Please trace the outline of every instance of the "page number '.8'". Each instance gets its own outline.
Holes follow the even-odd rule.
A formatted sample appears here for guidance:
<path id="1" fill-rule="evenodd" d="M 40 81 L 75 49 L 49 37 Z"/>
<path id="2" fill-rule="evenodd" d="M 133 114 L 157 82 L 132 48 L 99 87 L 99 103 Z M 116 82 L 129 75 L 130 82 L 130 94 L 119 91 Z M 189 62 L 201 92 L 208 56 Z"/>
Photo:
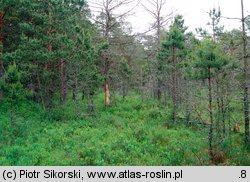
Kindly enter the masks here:
<path id="1" fill-rule="evenodd" d="M 238 178 L 243 178 L 243 179 L 247 177 L 247 173 L 246 170 L 242 170 L 241 172 L 241 176 Z"/>

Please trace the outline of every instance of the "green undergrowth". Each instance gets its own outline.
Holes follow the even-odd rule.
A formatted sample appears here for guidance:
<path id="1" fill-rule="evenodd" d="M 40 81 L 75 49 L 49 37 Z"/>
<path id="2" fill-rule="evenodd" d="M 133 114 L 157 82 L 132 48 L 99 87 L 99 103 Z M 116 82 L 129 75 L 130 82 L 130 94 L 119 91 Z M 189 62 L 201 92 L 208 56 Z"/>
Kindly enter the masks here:
<path id="1" fill-rule="evenodd" d="M 10 122 L 8 109 L 5 102 L 0 107 L 0 165 L 28 166 L 27 165 L 45 166 L 49 165 L 64 166 L 68 165 L 72 166 L 109 166 L 113 165 L 120 166 L 134 166 L 143 165 L 152 166 L 171 165 L 175 166 L 182 165 L 213 165 L 209 160 L 207 140 L 207 129 L 195 127 L 190 127 L 180 122 L 176 125 L 171 124 L 171 109 L 160 106 L 155 100 L 141 101 L 140 97 L 134 96 L 128 97 L 124 102 L 122 98 L 118 98 L 116 105 L 106 108 L 103 105 L 103 96 L 99 95 L 96 100 L 96 112 L 92 114 L 87 114 L 86 102 L 80 100 L 67 102 L 63 107 L 58 107 L 52 111 L 48 111 L 44 112 L 39 105 L 32 102 L 24 102 L 19 105 L 12 122 Z M 226 159 L 221 165 L 245 165 L 249 164 L 248 153 L 240 147 L 243 136 L 239 134 L 234 134 L 229 141 L 224 141 L 220 146 L 220 150 L 224 152 Z"/>

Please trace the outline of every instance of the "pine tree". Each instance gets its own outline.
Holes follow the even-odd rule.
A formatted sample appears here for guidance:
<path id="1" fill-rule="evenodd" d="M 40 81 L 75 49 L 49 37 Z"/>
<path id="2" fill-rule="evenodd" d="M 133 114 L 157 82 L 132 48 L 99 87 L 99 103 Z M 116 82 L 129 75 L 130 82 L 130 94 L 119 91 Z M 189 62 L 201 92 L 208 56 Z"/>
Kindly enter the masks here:
<path id="1" fill-rule="evenodd" d="M 34 99 L 36 101 L 41 102 L 44 109 L 48 108 L 52 109 L 55 107 L 54 98 L 55 93 L 59 90 L 60 97 L 59 98 L 60 104 L 62 104 L 66 98 L 67 83 L 67 72 L 66 68 L 69 63 L 73 48 L 72 44 L 75 32 L 75 26 L 81 21 L 85 23 L 87 11 L 85 1 L 35 1 L 22 0 L 17 6 L 19 10 L 15 15 L 17 17 L 22 17 L 22 19 L 18 19 L 18 23 L 14 28 L 13 32 L 18 30 L 18 34 L 10 34 L 7 41 L 6 49 L 3 55 L 3 59 L 10 63 L 16 62 L 19 68 L 23 73 L 22 82 L 26 88 L 28 88 L 33 91 Z M 15 38 L 17 43 L 12 46 L 7 42 L 15 42 Z"/>
<path id="2" fill-rule="evenodd" d="M 18 106 L 24 99 L 25 94 L 25 90 L 21 82 L 21 73 L 19 72 L 16 64 L 12 64 L 14 65 L 9 65 L 6 73 L 4 76 L 3 80 L 1 80 L 0 84 L 0 88 L 5 94 L 6 100 L 9 104 L 9 114 L 10 122 L 14 128 L 14 118 L 15 112 Z"/>
<path id="3" fill-rule="evenodd" d="M 212 87 L 213 87 L 212 83 L 212 79 L 215 73 L 215 70 L 220 69 L 226 64 L 227 60 L 223 55 L 223 53 L 216 43 L 210 39 L 204 39 L 206 40 L 202 40 L 196 51 L 196 61 L 194 61 L 194 68 L 198 70 L 197 71 L 195 77 L 201 79 L 207 79 L 208 83 L 208 107 L 210 120 L 209 124 L 210 126 L 209 135 L 208 140 L 209 138 L 209 149 L 212 161 L 213 160 L 214 142 L 214 115 L 213 98 Z"/>
<path id="4" fill-rule="evenodd" d="M 170 65 L 171 65 L 172 73 L 172 90 L 173 110 L 173 122 L 176 123 L 177 119 L 177 94 L 178 90 L 177 85 L 177 73 L 178 65 L 180 61 L 180 58 L 184 56 L 185 52 L 184 49 L 185 49 L 184 45 L 185 39 L 185 32 L 187 28 L 185 27 L 184 26 L 184 21 L 182 17 L 183 16 L 176 16 L 173 25 L 171 25 L 165 41 L 163 42 L 161 52 L 160 50 L 159 56 L 158 56 L 160 60 L 170 60 L 169 66 Z M 161 67 L 165 64 L 161 61 L 162 63 Z"/>
<path id="5" fill-rule="evenodd" d="M 215 84 L 216 90 L 215 88 L 216 95 L 217 111 L 217 115 L 216 119 L 217 123 L 216 122 L 217 127 L 216 127 L 219 134 L 221 131 L 220 120 L 222 119 L 223 121 L 223 116 L 220 115 L 224 115 L 224 111 L 222 107 L 222 105 L 224 101 L 224 96 L 220 91 L 221 80 L 219 79 L 221 74 L 219 69 L 217 69 L 215 75 Z M 217 41 L 218 37 L 219 36 L 220 36 L 223 31 L 224 27 L 222 26 L 220 26 L 221 12 L 219 7 L 217 11 L 214 7 L 209 13 L 209 16 L 211 20 L 212 21 L 207 24 L 210 25 L 212 30 L 212 39 L 215 43 Z M 223 135 L 225 136 L 225 126 L 223 123 Z"/>
<path id="6" fill-rule="evenodd" d="M 83 94 L 82 98 L 87 99 L 88 107 L 88 112 L 93 112 L 95 109 L 94 101 L 94 97 L 99 87 L 100 82 L 102 78 L 101 77 L 100 71 L 97 65 L 97 57 L 98 57 L 96 48 L 95 48 L 92 43 L 90 30 L 92 29 L 87 30 L 82 27 L 76 27 L 76 34 L 74 46 L 73 53 L 71 58 L 72 60 L 69 65 L 70 67 L 68 71 L 70 80 L 69 83 L 73 90 L 73 100 L 77 101 L 77 94 L 79 91 Z"/>
<path id="7" fill-rule="evenodd" d="M 14 62 L 9 62 L 5 60 L 4 61 L 4 56 L 5 52 L 7 52 L 15 50 L 19 43 L 20 39 L 20 33 L 19 29 L 18 24 L 23 18 L 24 17 L 19 17 L 18 10 L 20 5 L 20 1 L 19 0 L 15 1 L 9 0 L 1 0 L 0 3 L 0 79 L 3 77 L 6 72 L 6 67 L 7 69 L 8 65 L 13 63 Z M 0 99 L 3 95 L 3 94 L 1 90 L 0 91 Z"/>
<path id="8" fill-rule="evenodd" d="M 130 13 L 131 13 L 131 9 L 127 11 L 116 14 L 115 12 L 120 10 L 121 7 L 130 5 L 133 1 L 127 0 L 119 0 L 115 1 L 103 0 L 99 0 L 97 1 L 91 2 L 90 6 L 91 4 L 100 13 L 96 20 L 101 36 L 102 40 L 105 45 L 103 51 L 102 50 L 103 64 L 104 85 L 105 99 L 105 106 L 107 107 L 111 106 L 111 99 L 110 101 L 111 93 L 110 95 L 111 89 L 110 91 L 111 83 L 110 85 L 111 79 L 110 72 L 113 61 L 113 51 L 112 47 L 113 33 L 117 26 L 118 27 L 119 27 L 119 23 Z"/>
<path id="9" fill-rule="evenodd" d="M 249 98 L 248 94 L 249 90 L 249 68 L 248 57 L 249 57 L 247 53 L 247 38 L 245 24 L 245 20 L 246 18 L 244 14 L 244 2 L 245 1 L 241 0 L 241 5 L 242 17 L 241 22 L 242 20 L 242 29 L 243 49 L 243 53 L 244 67 L 243 65 L 244 79 L 243 84 L 244 94 L 243 98 L 244 110 L 245 130 L 245 145 L 246 145 L 248 149 L 250 149 L 249 134 Z"/>

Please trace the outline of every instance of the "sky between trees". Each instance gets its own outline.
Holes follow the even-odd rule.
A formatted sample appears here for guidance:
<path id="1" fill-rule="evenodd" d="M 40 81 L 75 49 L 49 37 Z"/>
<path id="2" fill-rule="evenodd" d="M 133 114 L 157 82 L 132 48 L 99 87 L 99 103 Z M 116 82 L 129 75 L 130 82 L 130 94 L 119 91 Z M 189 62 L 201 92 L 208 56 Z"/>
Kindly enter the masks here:
<path id="1" fill-rule="evenodd" d="M 235 18 L 241 18 L 241 9 L 239 0 L 167 0 L 165 7 L 165 14 L 168 14 L 174 11 L 174 15 L 179 14 L 183 15 L 185 19 L 185 23 L 189 28 L 189 30 L 195 32 L 195 28 L 200 27 L 204 27 L 207 23 L 209 21 L 209 17 L 207 13 L 211 9 L 220 7 L 222 14 L 222 16 L 226 17 Z M 149 29 L 150 25 L 153 21 L 153 20 L 149 13 L 145 10 L 141 4 L 137 5 L 136 1 L 129 6 L 133 6 L 133 12 L 128 18 L 127 16 L 127 21 L 131 23 L 134 32 L 143 32 Z M 241 25 L 240 20 L 230 20 L 223 18 L 221 20 L 221 24 L 225 26 L 225 30 L 231 30 L 234 28 L 239 28 Z M 250 14 L 250 1 L 245 1 L 245 14 Z M 145 5 L 148 4 L 146 0 L 141 0 L 139 1 Z M 88 3 L 95 2 L 99 0 L 88 0 Z M 121 10 L 117 11 L 124 11 L 124 5 Z M 89 7 L 93 10 L 95 8 Z"/>

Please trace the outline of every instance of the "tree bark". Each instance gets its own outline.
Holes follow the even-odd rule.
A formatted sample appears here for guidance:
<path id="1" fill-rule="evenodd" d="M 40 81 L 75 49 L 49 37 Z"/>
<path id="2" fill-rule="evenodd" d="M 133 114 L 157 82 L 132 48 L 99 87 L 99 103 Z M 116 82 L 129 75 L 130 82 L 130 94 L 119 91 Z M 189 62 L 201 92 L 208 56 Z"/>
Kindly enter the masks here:
<path id="1" fill-rule="evenodd" d="M 50 78 L 49 89 L 49 108 L 52 109 L 54 108 L 54 89 L 53 80 L 54 79 Z"/>
<path id="2" fill-rule="evenodd" d="M 226 135 L 226 126 L 225 122 L 226 118 L 226 112 L 224 100 L 225 94 L 224 84 L 223 79 L 225 78 L 222 78 L 221 89 L 221 111 L 222 117 L 223 131 L 223 137 L 227 136 Z"/>
<path id="3" fill-rule="evenodd" d="M 90 107 L 91 100 L 90 102 L 91 98 L 90 100 L 90 94 L 88 92 L 87 97 L 87 112 L 90 113 L 91 113 L 91 105 Z"/>
<path id="4" fill-rule="evenodd" d="M 39 75 L 37 73 L 37 79 L 38 87 L 38 91 L 40 94 L 40 99 L 41 97 L 43 111 L 47 110 L 46 109 L 45 99 L 43 93 L 41 86 L 41 83 Z"/>
<path id="5" fill-rule="evenodd" d="M 160 45 L 161 47 L 160 42 L 161 37 L 160 35 L 161 31 L 160 33 L 161 27 L 161 22 L 160 18 L 161 18 L 160 16 L 159 5 L 157 2 L 157 54 L 158 54 L 160 50 Z M 160 77 L 158 77 L 157 84 L 157 98 L 160 102 L 161 98 L 162 93 L 161 92 L 162 82 Z M 160 70 L 159 68 L 161 65 L 160 66 L 158 62 L 158 72 L 159 74 L 158 76 L 162 74 L 161 72 L 161 68 Z"/>
<path id="6" fill-rule="evenodd" d="M 220 83 L 219 82 L 219 70 L 217 69 L 215 74 L 216 74 L 215 78 L 216 88 L 216 97 L 217 111 L 216 126 L 218 134 L 220 134 L 221 130 L 221 126 L 220 122 L 221 116 L 220 118 L 221 114 L 221 109 L 222 109 L 220 105 L 220 96 L 221 98 L 220 94 L 219 89 L 220 91 L 219 87 Z"/>
<path id="7" fill-rule="evenodd" d="M 104 66 L 105 83 L 105 106 L 108 107 L 111 105 L 110 98 L 110 92 L 108 76 L 109 70 L 109 62 L 110 56 L 108 48 L 105 53 L 104 58 L 105 63 L 104 64 L 105 68 Z M 106 10 L 106 14 L 105 31 L 105 38 L 108 44 L 110 43 L 109 39 L 111 24 L 111 17 L 109 7 L 110 6 L 109 1 L 106 1 L 105 12 Z"/>
<path id="8" fill-rule="evenodd" d="M 109 82 L 107 78 L 105 80 L 105 106 L 108 107 L 111 105 L 110 100 L 110 95 Z"/>
<path id="9" fill-rule="evenodd" d="M 54 94 L 53 79 L 51 75 L 50 74 L 49 87 L 49 99 L 48 97 L 49 101 L 49 108 L 52 109 L 54 108 Z M 52 40 L 52 29 L 53 28 L 49 27 L 48 32 L 47 32 L 49 37 L 48 52 L 50 55 L 52 52 L 52 47 L 53 49 Z M 52 73 L 53 71 L 52 64 L 50 60 L 48 63 L 48 72 Z M 51 21 L 51 10 L 50 3 L 48 3 L 48 13 L 49 21 Z M 51 25 L 51 22 L 50 23 Z"/>
<path id="10" fill-rule="evenodd" d="M 66 95 L 65 90 L 66 89 L 65 86 L 65 76 L 64 61 L 62 60 L 60 60 L 59 70 L 60 72 L 60 105 L 64 105 L 63 104 L 65 100 Z"/>
<path id="11" fill-rule="evenodd" d="M 248 62 L 247 57 L 248 59 L 247 52 L 247 39 L 245 27 L 245 20 L 244 9 L 244 5 L 243 0 L 241 0 L 242 19 L 242 23 L 243 43 L 243 49 L 244 67 L 243 71 L 244 73 L 244 79 L 243 86 L 244 92 L 243 96 L 244 110 L 245 130 L 245 145 L 249 148 L 250 148 L 249 143 L 249 106 L 248 89 L 248 77 L 249 73 L 248 66 Z"/>
<path id="12" fill-rule="evenodd" d="M 76 101 L 77 87 L 78 82 L 76 74 L 74 74 L 74 81 L 73 79 L 74 82 L 72 88 L 73 86 L 72 91 L 72 100 Z M 83 99 L 85 94 L 83 90 Z"/>
<path id="13" fill-rule="evenodd" d="M 95 112 L 95 107 L 94 96 L 92 94 L 91 99 L 91 103 L 92 103 L 91 107 L 91 111 L 92 113 Z"/>
<path id="14" fill-rule="evenodd" d="M 176 94 L 177 90 L 176 85 L 177 84 L 176 80 L 177 82 L 176 77 L 176 51 L 175 47 L 173 47 L 172 52 L 173 55 L 172 56 L 173 67 L 172 74 L 173 89 L 172 93 L 173 91 L 172 95 L 173 99 L 173 120 L 174 124 L 176 124 L 177 118 L 177 93 Z"/>
<path id="15" fill-rule="evenodd" d="M 212 96 L 212 91 L 211 76 L 211 68 L 209 65 L 208 70 L 208 81 L 209 97 L 209 108 L 210 120 L 210 124 L 209 139 L 209 150 L 211 158 L 213 159 L 213 145 L 212 147 L 213 139 L 213 108 L 212 101 L 213 103 Z"/>
<path id="16" fill-rule="evenodd" d="M 76 101 L 76 87 L 77 86 L 73 85 L 72 96 L 72 100 L 75 101 Z"/>

